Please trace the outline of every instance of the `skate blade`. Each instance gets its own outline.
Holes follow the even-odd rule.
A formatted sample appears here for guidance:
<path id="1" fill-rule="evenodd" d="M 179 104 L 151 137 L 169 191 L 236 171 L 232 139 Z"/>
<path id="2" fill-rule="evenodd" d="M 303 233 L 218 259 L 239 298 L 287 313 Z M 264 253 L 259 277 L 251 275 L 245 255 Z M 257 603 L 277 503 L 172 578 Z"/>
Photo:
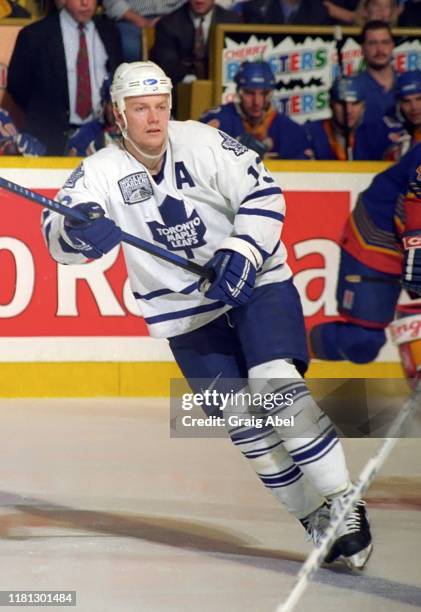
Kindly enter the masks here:
<path id="1" fill-rule="evenodd" d="M 342 556 L 341 558 L 347 567 L 351 570 L 363 570 L 372 552 L 373 548 L 373 544 L 371 542 L 366 548 L 353 555 L 346 557 Z"/>

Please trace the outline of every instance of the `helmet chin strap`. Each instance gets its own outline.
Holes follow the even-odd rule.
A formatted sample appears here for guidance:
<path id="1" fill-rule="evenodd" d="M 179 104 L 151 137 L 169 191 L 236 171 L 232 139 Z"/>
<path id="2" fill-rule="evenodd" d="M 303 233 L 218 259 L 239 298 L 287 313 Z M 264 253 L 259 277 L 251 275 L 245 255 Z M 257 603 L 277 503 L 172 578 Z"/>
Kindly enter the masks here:
<path id="1" fill-rule="evenodd" d="M 160 152 L 154 155 L 151 155 L 143 151 L 132 139 L 129 135 L 127 129 L 121 129 L 121 132 L 124 139 L 128 141 L 137 152 L 144 158 L 151 161 L 158 161 L 162 156 L 166 150 L 167 146 L 168 139 L 166 138 L 162 146 Z"/>

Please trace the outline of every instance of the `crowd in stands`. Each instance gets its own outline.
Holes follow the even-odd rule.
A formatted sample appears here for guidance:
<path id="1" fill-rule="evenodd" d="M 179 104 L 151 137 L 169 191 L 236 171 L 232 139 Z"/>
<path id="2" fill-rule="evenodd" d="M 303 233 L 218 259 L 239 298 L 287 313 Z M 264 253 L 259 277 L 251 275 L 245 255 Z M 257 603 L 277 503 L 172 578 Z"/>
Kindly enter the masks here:
<path id="1" fill-rule="evenodd" d="M 5 108 L 0 109 L 0 154 L 87 156 L 118 137 L 109 96 L 110 77 L 121 62 L 142 60 L 141 29 L 153 28 L 154 41 L 149 57 L 162 68 L 173 82 L 175 114 L 177 84 L 208 78 L 212 26 L 218 23 L 239 23 L 312 25 L 352 24 L 362 26 L 360 41 L 366 69 L 356 75 L 336 79 L 330 91 L 330 118 L 299 125 L 277 108 L 272 95 L 278 84 L 270 63 L 261 60 L 243 63 L 235 76 L 237 90 L 236 99 L 204 113 L 200 120 L 223 130 L 266 158 L 291 159 L 317 159 L 396 160 L 414 143 L 421 140 L 421 71 L 416 69 L 398 76 L 393 66 L 394 41 L 391 26 L 421 26 L 421 0 L 334 0 L 243 0 L 239 2 L 207 0 L 104 0 L 98 12 L 97 0 L 57 0 L 49 14 L 20 29 L 9 65 Z M 0 0 L 0 17 L 16 16 L 14 7 L 27 8 L 13 0 Z"/>

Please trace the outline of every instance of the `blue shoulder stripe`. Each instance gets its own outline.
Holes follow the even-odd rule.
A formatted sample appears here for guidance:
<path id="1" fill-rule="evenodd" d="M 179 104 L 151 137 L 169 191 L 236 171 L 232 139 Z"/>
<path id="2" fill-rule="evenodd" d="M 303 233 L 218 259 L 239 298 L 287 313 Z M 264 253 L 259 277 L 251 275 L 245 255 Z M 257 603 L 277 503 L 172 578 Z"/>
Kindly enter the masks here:
<path id="1" fill-rule="evenodd" d="M 282 195 L 282 191 L 278 186 L 276 187 L 272 187 L 259 190 L 252 193 L 245 197 L 241 203 L 241 205 L 253 199 L 255 199 L 266 196 L 271 195 L 277 194 Z"/>
<path id="2" fill-rule="evenodd" d="M 227 305 L 223 301 L 219 301 L 212 304 L 210 304 L 183 310 L 170 312 L 146 318 L 145 317 L 145 321 L 149 324 L 153 324 L 175 319 L 193 316 L 202 313 L 222 308 Z"/>

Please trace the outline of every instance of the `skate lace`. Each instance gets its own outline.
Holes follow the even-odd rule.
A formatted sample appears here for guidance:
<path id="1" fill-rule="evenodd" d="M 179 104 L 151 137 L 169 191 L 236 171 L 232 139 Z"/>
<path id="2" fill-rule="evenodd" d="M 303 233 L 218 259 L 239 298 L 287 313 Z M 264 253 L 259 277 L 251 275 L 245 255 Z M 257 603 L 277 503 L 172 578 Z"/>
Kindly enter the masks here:
<path id="1" fill-rule="evenodd" d="M 347 533 L 355 533 L 361 531 L 362 525 L 362 516 L 361 511 L 365 505 L 365 501 L 359 500 L 354 506 L 351 512 L 346 517 L 344 522 L 346 529 Z"/>

